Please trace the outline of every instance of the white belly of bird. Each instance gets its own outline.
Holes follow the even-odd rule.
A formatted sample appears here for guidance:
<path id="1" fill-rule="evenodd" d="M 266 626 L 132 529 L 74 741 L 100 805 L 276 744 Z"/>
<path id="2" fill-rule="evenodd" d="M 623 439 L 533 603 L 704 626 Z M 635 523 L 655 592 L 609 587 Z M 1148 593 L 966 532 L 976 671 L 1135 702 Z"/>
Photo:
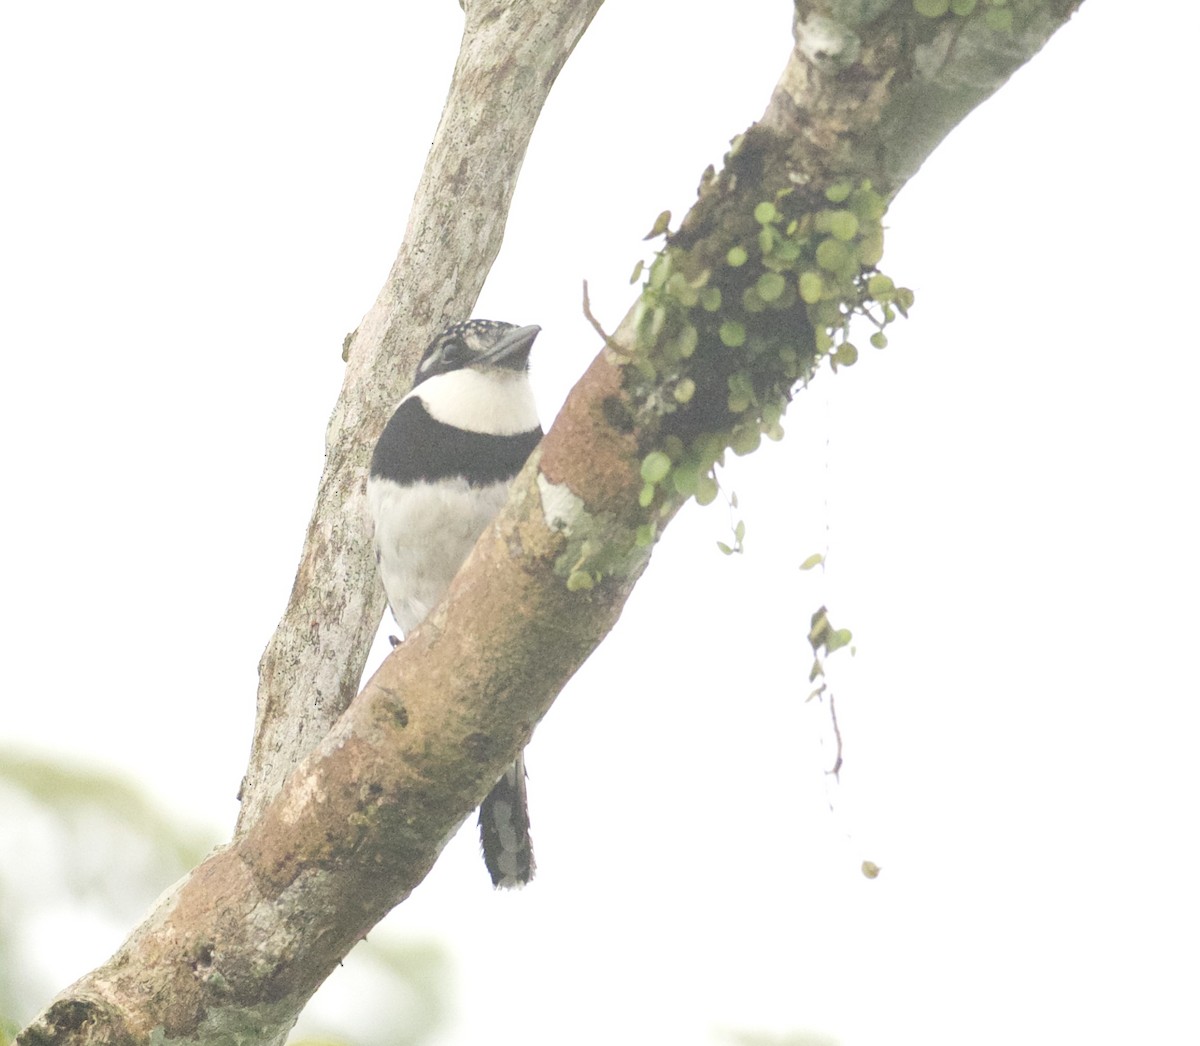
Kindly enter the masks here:
<path id="1" fill-rule="evenodd" d="M 374 519 L 387 521 L 377 529 L 374 538 L 380 573 L 393 614 L 404 633 L 408 634 L 442 598 L 450 583 L 488 523 L 495 517 L 507 498 L 509 482 L 503 481 L 482 487 L 470 487 L 465 480 L 457 479 L 402 487 L 391 480 L 373 477 L 367 483 L 367 494 Z"/>

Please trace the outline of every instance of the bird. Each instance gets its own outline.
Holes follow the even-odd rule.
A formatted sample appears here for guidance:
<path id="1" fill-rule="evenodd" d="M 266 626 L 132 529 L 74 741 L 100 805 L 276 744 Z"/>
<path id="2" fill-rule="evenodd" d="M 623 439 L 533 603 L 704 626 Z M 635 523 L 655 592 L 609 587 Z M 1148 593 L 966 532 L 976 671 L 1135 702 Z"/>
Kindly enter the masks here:
<path id="1" fill-rule="evenodd" d="M 439 602 L 479 537 L 506 501 L 511 482 L 543 435 L 528 375 L 529 353 L 541 328 L 475 318 L 448 327 L 433 339 L 421 357 L 411 390 L 401 399 L 374 448 L 365 490 L 373 522 L 376 564 L 393 617 L 407 636 Z M 533 878 L 535 867 L 529 825 L 523 750 L 480 805 L 479 828 L 483 857 L 494 886 L 502 889 L 523 886 Z"/>

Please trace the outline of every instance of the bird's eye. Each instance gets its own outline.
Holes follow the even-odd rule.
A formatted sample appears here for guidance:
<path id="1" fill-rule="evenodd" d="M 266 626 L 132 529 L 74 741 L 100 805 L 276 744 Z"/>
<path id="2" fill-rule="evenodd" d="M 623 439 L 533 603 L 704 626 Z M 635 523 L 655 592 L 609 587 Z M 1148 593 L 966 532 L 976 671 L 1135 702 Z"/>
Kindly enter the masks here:
<path id="1" fill-rule="evenodd" d="M 468 349 L 465 343 L 460 338 L 453 338 L 446 342 L 443 346 L 440 354 L 443 362 L 453 364 L 459 363 L 467 357 Z"/>

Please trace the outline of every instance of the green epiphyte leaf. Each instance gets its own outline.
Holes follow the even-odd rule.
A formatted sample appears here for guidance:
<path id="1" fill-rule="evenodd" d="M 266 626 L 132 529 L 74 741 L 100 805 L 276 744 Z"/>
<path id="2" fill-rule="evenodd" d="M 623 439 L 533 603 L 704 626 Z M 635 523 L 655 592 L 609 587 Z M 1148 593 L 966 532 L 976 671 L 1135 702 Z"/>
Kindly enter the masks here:
<path id="1" fill-rule="evenodd" d="M 674 272 L 668 280 L 665 289 L 667 293 L 685 308 L 693 308 L 698 302 L 700 293 L 697 287 L 693 286 L 681 272 Z"/>
<path id="2" fill-rule="evenodd" d="M 834 183 L 827 188 L 825 192 L 826 199 L 834 203 L 839 203 L 845 201 L 849 196 L 853 187 L 852 181 L 846 179 L 842 179 Z"/>
<path id="3" fill-rule="evenodd" d="M 877 301 L 881 301 L 894 290 L 894 283 L 891 278 L 884 274 L 880 273 L 875 273 L 869 279 L 867 285 L 868 295 Z"/>
<path id="4" fill-rule="evenodd" d="M 820 553 L 814 553 L 806 558 L 800 565 L 799 569 L 807 571 L 817 566 L 824 564 L 824 555 Z"/>
<path id="5" fill-rule="evenodd" d="M 883 256 L 883 227 L 875 225 L 866 229 L 858 240 L 856 253 L 862 266 L 869 267 L 876 266 Z"/>
<path id="6" fill-rule="evenodd" d="M 834 651 L 850 644 L 852 640 L 852 635 L 849 629 L 839 629 L 829 631 L 825 638 L 825 646 L 827 653 L 832 654 Z"/>
<path id="7" fill-rule="evenodd" d="M 666 283 L 672 271 L 672 260 L 669 251 L 659 254 L 651 264 L 648 284 L 651 289 L 660 290 Z"/>
<path id="8" fill-rule="evenodd" d="M 762 225 L 766 225 L 778 221 L 781 217 L 773 202 L 769 201 L 763 201 L 758 204 L 754 211 L 755 220 Z"/>
<path id="9" fill-rule="evenodd" d="M 650 350 L 657 344 L 658 336 L 665 321 L 665 313 L 660 305 L 652 308 L 639 309 L 640 314 L 636 320 L 636 336 L 638 349 Z M 653 367 L 645 357 L 641 357 L 634 361 L 639 365 L 645 363 L 650 369 L 649 378 L 653 381 L 654 373 Z M 639 304 L 645 303 L 644 297 Z"/>
<path id="10" fill-rule="evenodd" d="M 814 652 L 818 652 L 819 648 L 823 645 L 831 627 L 827 614 L 827 609 L 822 605 L 812 616 L 810 622 L 810 631 L 807 638 Z"/>
<path id="11" fill-rule="evenodd" d="M 924 17 L 933 18 L 941 17 L 949 10 L 950 0 L 913 0 L 913 6 L 915 11 Z"/>
<path id="12" fill-rule="evenodd" d="M 766 309 L 766 304 L 757 291 L 756 287 L 748 287 L 743 291 L 742 298 L 742 306 L 744 311 L 751 314 L 760 313 Z"/>
<path id="13" fill-rule="evenodd" d="M 667 319 L 666 309 L 660 305 L 656 305 L 643 315 L 641 323 L 637 325 L 637 347 L 643 349 L 653 349 L 659 342 L 659 336 Z M 639 362 L 646 362 L 649 366 L 649 360 L 643 360 Z"/>
<path id="14" fill-rule="evenodd" d="M 738 371 L 729 375 L 727 379 L 727 385 L 730 391 L 752 397 L 754 391 L 753 380 L 749 374 L 743 371 Z"/>
<path id="15" fill-rule="evenodd" d="M 695 464 L 687 465 L 676 465 L 672 472 L 671 478 L 674 488 L 678 494 L 684 497 L 690 496 L 698 491 L 700 474 L 698 468 Z"/>
<path id="16" fill-rule="evenodd" d="M 629 280 L 630 284 L 636 283 L 641 276 L 644 269 L 644 260 L 639 260 L 635 265 Z"/>
<path id="17" fill-rule="evenodd" d="M 785 278 L 779 272 L 767 272 L 762 274 L 756 282 L 756 288 L 759 298 L 765 302 L 771 302 L 776 300 L 783 294 L 786 283 Z"/>
<path id="18" fill-rule="evenodd" d="M 851 366 L 857 362 L 859 354 L 856 346 L 849 342 L 843 342 L 837 349 L 832 358 L 838 365 L 845 366 Z"/>
<path id="19" fill-rule="evenodd" d="M 857 235 L 859 228 L 859 221 L 856 215 L 850 210 L 838 210 L 831 212 L 829 220 L 829 231 L 837 239 L 844 242 L 850 241 Z"/>
<path id="20" fill-rule="evenodd" d="M 887 347 L 888 343 L 888 337 L 881 331 L 876 331 L 871 335 L 870 340 L 871 345 L 877 349 L 883 349 Z"/>
<path id="21" fill-rule="evenodd" d="M 748 252 L 741 245 L 736 245 L 727 251 L 726 260 L 727 264 L 731 267 L 737 268 L 745 264 L 748 259 Z"/>
<path id="22" fill-rule="evenodd" d="M 702 474 L 699 479 L 695 496 L 697 503 L 703 506 L 711 503 L 716 499 L 719 488 L 715 478 L 707 474 Z"/>
<path id="23" fill-rule="evenodd" d="M 694 395 L 696 389 L 695 382 L 690 378 L 685 377 L 678 381 L 673 391 L 673 395 L 676 401 L 682 404 L 690 402 Z"/>
<path id="24" fill-rule="evenodd" d="M 746 336 L 745 326 L 740 322 L 732 320 L 722 322 L 719 332 L 720 341 L 727 347 L 736 348 L 744 344 Z"/>
<path id="25" fill-rule="evenodd" d="M 646 455 L 641 464 L 640 473 L 641 477 L 646 484 L 656 485 L 662 481 L 671 469 L 671 459 L 661 451 L 653 451 Z"/>
<path id="26" fill-rule="evenodd" d="M 849 208 L 855 213 L 861 222 L 875 222 L 882 218 L 887 206 L 885 199 L 871 188 L 869 182 L 864 181 L 861 187 L 853 192 L 849 198 L 848 203 Z"/>
<path id="27" fill-rule="evenodd" d="M 787 268 L 801 257 L 804 249 L 804 242 L 793 238 L 781 239 L 776 243 L 770 260 L 782 268 Z"/>
<path id="28" fill-rule="evenodd" d="M 818 244 L 815 256 L 817 263 L 822 269 L 836 273 L 843 269 L 849 259 L 850 255 L 848 248 L 844 243 L 831 237 L 823 240 Z"/>
<path id="29" fill-rule="evenodd" d="M 594 579 L 589 571 L 578 569 L 571 572 L 567 579 L 566 586 L 569 591 L 579 591 L 588 590 L 594 587 Z"/>
<path id="30" fill-rule="evenodd" d="M 807 271 L 800 274 L 798 282 L 799 293 L 802 300 L 807 304 L 811 305 L 821 300 L 824 292 L 824 282 L 820 273 L 815 271 Z"/>
<path id="31" fill-rule="evenodd" d="M 744 456 L 758 449 L 761 443 L 761 434 L 756 426 L 740 426 L 732 433 L 730 447 L 737 456 Z"/>
<path id="32" fill-rule="evenodd" d="M 769 303 L 770 308 L 777 310 L 789 310 L 795 305 L 798 296 L 795 288 L 791 282 L 785 279 L 783 289 L 779 297 Z"/>
<path id="33" fill-rule="evenodd" d="M 699 435 L 692 443 L 691 452 L 703 468 L 709 468 L 720 459 L 727 441 L 721 434 L 706 432 Z"/>
<path id="34" fill-rule="evenodd" d="M 824 299 L 814 304 L 810 312 L 811 322 L 818 328 L 836 328 L 842 326 L 843 318 L 836 301 Z"/>
<path id="35" fill-rule="evenodd" d="M 664 210 L 657 217 L 650 231 L 643 239 L 649 240 L 664 234 L 668 231 L 671 215 L 670 210 Z"/>

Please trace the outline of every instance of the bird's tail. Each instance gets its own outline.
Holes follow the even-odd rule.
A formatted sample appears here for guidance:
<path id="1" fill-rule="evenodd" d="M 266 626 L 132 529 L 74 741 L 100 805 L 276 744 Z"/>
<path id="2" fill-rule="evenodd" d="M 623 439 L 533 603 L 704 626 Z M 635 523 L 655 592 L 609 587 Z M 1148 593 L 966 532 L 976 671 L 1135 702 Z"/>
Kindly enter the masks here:
<path id="1" fill-rule="evenodd" d="M 480 838 L 484 860 L 494 885 L 499 888 L 511 888 L 523 886 L 533 878 L 535 868 L 527 803 L 525 767 L 523 753 L 505 771 L 480 806 L 479 816 Z"/>

